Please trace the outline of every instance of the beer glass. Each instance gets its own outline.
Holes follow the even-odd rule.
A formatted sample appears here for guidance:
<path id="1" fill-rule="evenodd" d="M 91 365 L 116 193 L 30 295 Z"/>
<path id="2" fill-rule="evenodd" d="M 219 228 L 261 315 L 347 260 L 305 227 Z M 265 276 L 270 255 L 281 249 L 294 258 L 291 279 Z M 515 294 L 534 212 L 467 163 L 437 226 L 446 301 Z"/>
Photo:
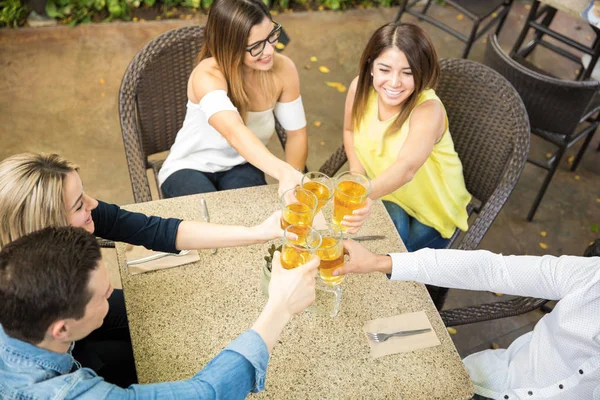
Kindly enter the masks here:
<path id="1" fill-rule="evenodd" d="M 308 262 L 316 252 L 321 244 L 321 236 L 316 230 L 310 227 L 295 225 L 290 225 L 284 229 L 284 241 L 281 253 L 281 263 L 284 269 L 290 269 L 296 268 Z M 292 239 L 288 238 L 288 233 L 295 233 L 298 237 L 298 239 Z"/>
<path id="2" fill-rule="evenodd" d="M 302 188 L 311 191 L 317 197 L 318 201 L 317 210 L 316 208 L 315 214 L 319 212 L 331 199 L 334 193 L 334 183 L 332 179 L 325 174 L 318 172 L 307 172 L 303 177 L 301 183 Z"/>
<path id="3" fill-rule="evenodd" d="M 311 226 L 314 218 L 316 208 L 318 204 L 318 199 L 313 193 L 305 189 L 298 187 L 289 189 L 282 194 L 280 198 L 280 202 L 282 209 L 281 227 L 284 229 L 291 225 L 297 225 L 301 227 L 307 228 Z M 304 236 L 302 229 L 296 229 L 299 236 Z"/>
<path id="4" fill-rule="evenodd" d="M 319 270 L 320 276 L 322 280 L 326 285 L 333 286 L 339 285 L 343 280 L 343 276 L 332 276 L 333 272 L 344 265 L 343 236 L 342 230 L 338 225 L 328 224 L 326 228 L 318 230 L 322 240 L 321 244 L 316 253 L 321 259 Z"/>
<path id="5" fill-rule="evenodd" d="M 364 207 L 372 188 L 369 178 L 364 175 L 357 172 L 348 171 L 338 175 L 335 179 L 334 206 L 333 223 L 340 226 L 344 232 L 350 228 L 340 225 L 345 215 L 352 215 L 353 211 Z"/>

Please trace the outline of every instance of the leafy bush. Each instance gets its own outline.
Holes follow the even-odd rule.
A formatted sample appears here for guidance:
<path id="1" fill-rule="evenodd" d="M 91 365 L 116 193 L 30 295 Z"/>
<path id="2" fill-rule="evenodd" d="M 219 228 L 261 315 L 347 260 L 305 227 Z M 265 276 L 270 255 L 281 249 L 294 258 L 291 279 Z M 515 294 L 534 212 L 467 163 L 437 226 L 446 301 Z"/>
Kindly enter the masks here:
<path id="1" fill-rule="evenodd" d="M 20 0 L 0 0 L 0 26 L 16 27 L 23 24 L 28 14 L 29 10 Z"/>
<path id="2" fill-rule="evenodd" d="M 170 10 L 179 7 L 186 9 L 201 10 L 207 11 L 212 5 L 214 0 L 67 0 L 48 0 L 46 11 L 47 15 L 71 26 L 92 21 L 105 20 L 131 20 L 136 10 L 141 7 L 160 9 L 166 18 L 172 17 L 174 13 Z M 365 7 L 378 6 L 388 7 L 394 4 L 394 0 L 271 0 L 273 8 L 281 11 L 285 10 L 321 9 L 341 10 L 357 6 Z M 29 11 L 23 0 L 0 0 L 0 26 L 18 27 L 24 24 Z M 263 0 L 268 6 L 269 0 Z"/>

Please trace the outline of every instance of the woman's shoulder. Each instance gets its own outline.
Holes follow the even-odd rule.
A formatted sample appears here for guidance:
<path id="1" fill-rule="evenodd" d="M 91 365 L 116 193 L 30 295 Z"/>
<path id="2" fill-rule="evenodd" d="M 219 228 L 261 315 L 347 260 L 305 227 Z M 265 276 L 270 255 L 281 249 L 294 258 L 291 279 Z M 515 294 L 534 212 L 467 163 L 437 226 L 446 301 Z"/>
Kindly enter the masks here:
<path id="1" fill-rule="evenodd" d="M 441 104 L 441 100 L 436 93 L 434 89 L 429 88 L 424 90 L 419 94 L 418 104 L 425 102 L 429 100 L 435 100 Z"/>
<path id="2" fill-rule="evenodd" d="M 214 58 L 210 57 L 209 58 L 202 60 L 194 69 L 191 74 L 189 83 L 191 86 L 193 96 L 189 96 L 191 101 L 197 104 L 205 94 L 215 90 L 223 90 L 227 91 L 227 82 L 225 76 L 218 66 Z"/>
<path id="3" fill-rule="evenodd" d="M 298 74 L 297 69 L 294 62 L 288 57 L 282 54 L 278 53 L 274 53 L 273 58 L 274 56 L 273 65 L 273 73 L 279 77 L 283 79 L 292 76 L 297 76 Z"/>

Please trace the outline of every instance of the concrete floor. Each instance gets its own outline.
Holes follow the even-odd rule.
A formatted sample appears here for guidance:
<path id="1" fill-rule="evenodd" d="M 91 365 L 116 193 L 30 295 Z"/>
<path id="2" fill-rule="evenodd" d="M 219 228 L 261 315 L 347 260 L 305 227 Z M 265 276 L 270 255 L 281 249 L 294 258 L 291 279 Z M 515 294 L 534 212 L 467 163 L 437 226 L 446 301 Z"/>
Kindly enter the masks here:
<path id="1" fill-rule="evenodd" d="M 116 23 L 79 26 L 75 28 L 59 27 L 32 29 L 0 30 L 0 140 L 0 159 L 24 151 L 56 152 L 79 164 L 87 192 L 94 197 L 119 204 L 126 204 L 133 201 L 121 137 L 117 105 L 118 92 L 122 76 L 131 59 L 148 42 L 163 32 L 185 25 L 203 23 L 203 19 L 194 21 L 179 20 L 135 23 Z M 397 8 L 328 12 L 285 13 L 277 16 L 292 40 L 284 52 L 295 61 L 300 74 L 302 94 L 309 124 L 309 169 L 317 169 L 340 144 L 345 95 L 325 85 L 324 81 L 337 81 L 347 85 L 357 73 L 357 63 L 366 40 L 376 28 L 392 20 Z M 554 178 L 533 223 L 526 222 L 525 217 L 544 176 L 542 171 L 528 164 L 514 192 L 480 246 L 484 249 L 506 254 L 568 254 L 581 255 L 586 246 L 600 235 L 591 230 L 592 224 L 600 225 L 600 153 L 594 151 L 600 138 L 597 134 L 576 173 L 570 173 L 566 159 Z M 542 313 L 535 312 L 519 317 L 461 327 L 453 338 L 462 357 L 488 347 L 492 341 L 505 347 L 516 337 L 532 328 Z M 573 79 L 577 65 L 541 49 L 534 54 L 535 63 L 560 77 Z M 507 51 L 513 44 L 527 14 L 526 2 L 515 2 L 499 40 Z M 462 43 L 428 24 L 421 24 L 434 40 L 440 58 L 459 57 L 462 52 Z M 591 28 L 582 22 L 559 13 L 554 23 L 572 37 L 590 43 L 593 36 Z M 446 308 L 499 300 L 494 294 L 452 290 Z M 431 11 L 435 17 L 465 28 L 467 20 L 459 21 L 452 9 L 436 6 Z M 542 157 L 552 148 L 533 137 L 532 152 Z M 481 40 L 472 50 L 470 59 L 482 61 L 485 44 Z M 279 144 L 274 139 L 269 147 L 277 156 L 282 154 Z M 332 71 L 327 75 L 318 72 L 318 65 L 326 65 Z M 107 253 L 108 262 L 114 264 L 114 255 Z M 416 21 L 411 16 L 404 16 L 403 21 Z M 316 64 L 309 61 L 311 56 L 319 57 Z M 567 155 L 575 154 L 579 147 L 575 146 Z M 115 284 L 119 285 L 119 276 L 113 274 Z M 547 250 L 540 247 L 540 242 L 547 244 Z M 320 128 L 313 125 L 317 121 L 321 122 Z"/>

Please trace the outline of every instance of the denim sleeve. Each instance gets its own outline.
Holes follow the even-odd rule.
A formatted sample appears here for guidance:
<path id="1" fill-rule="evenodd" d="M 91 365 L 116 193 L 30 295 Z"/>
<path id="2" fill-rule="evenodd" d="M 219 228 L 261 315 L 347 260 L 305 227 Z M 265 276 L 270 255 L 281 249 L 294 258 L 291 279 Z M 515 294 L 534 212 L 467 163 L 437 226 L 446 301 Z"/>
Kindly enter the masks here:
<path id="1" fill-rule="evenodd" d="M 178 251 L 176 248 L 175 243 L 177 232 L 181 220 L 173 218 L 162 218 L 154 216 L 147 216 L 141 213 L 130 212 L 122 209 L 118 206 L 113 204 L 109 204 L 99 201 L 98 207 L 92 211 L 92 216 L 95 226 L 94 234 L 99 237 L 110 240 L 123 242 L 135 245 L 142 245 L 148 249 L 174 253 Z"/>
<path id="2" fill-rule="evenodd" d="M 105 398 L 118 400 L 143 399 L 160 399 L 171 398 L 180 400 L 193 399 L 211 400 L 216 399 L 245 399 L 250 392 L 258 392 L 263 390 L 266 377 L 266 369 L 269 357 L 268 349 L 260 336 L 255 331 L 249 330 L 241 335 L 231 343 L 213 359 L 199 372 L 189 380 L 173 382 L 142 385 L 132 385 L 127 390 L 114 386 Z"/>

